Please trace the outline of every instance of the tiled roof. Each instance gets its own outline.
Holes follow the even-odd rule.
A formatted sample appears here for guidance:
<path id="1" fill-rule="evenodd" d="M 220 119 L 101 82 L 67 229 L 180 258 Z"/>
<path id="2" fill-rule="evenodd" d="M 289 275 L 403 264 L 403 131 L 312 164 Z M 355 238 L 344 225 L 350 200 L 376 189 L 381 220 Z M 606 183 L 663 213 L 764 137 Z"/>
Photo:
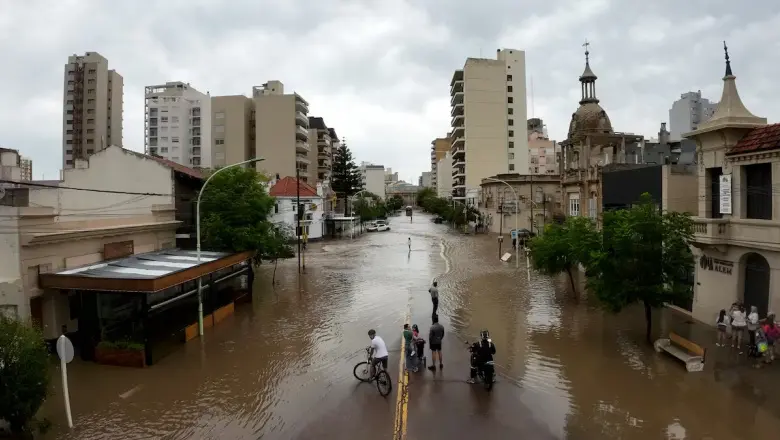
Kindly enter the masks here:
<path id="1" fill-rule="evenodd" d="M 296 197 L 298 194 L 297 180 L 293 177 L 288 176 L 278 180 L 270 190 L 269 194 L 274 197 Z M 316 190 L 316 189 L 301 180 L 300 185 L 300 197 L 319 197 Z"/>
<path id="2" fill-rule="evenodd" d="M 780 124 L 773 124 L 755 128 L 746 135 L 732 148 L 728 151 L 727 155 L 731 155 L 751 153 L 771 150 L 780 149 Z"/>
<path id="3" fill-rule="evenodd" d="M 170 168 L 177 172 L 185 174 L 197 179 L 205 179 L 202 173 L 196 170 L 177 163 L 166 159 L 154 156 L 147 156 L 154 160 Z"/>

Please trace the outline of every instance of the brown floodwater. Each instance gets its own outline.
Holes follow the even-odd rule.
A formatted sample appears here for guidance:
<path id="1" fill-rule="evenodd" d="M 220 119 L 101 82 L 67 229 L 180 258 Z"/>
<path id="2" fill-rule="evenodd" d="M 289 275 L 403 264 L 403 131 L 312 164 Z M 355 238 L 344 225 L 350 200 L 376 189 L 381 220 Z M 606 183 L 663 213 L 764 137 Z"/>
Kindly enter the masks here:
<path id="1" fill-rule="evenodd" d="M 306 274 L 299 278 L 295 259 L 278 264 L 276 287 L 271 285 L 272 266 L 261 267 L 254 288 L 253 303 L 238 307 L 234 316 L 148 369 L 136 370 L 75 361 L 68 368 L 75 428 L 69 431 L 65 425 L 58 370 L 53 373 L 53 392 L 41 413 L 55 423 L 47 438 L 71 439 L 232 438 L 240 439 L 349 438 L 367 432 L 386 439 L 391 435 L 395 392 L 385 401 L 367 387 L 357 387 L 351 367 L 362 358 L 368 327 L 385 336 L 392 357 L 398 353 L 399 329 L 415 292 L 424 292 L 433 277 L 440 279 L 442 298 L 439 312 L 447 328 L 462 339 L 472 338 L 487 325 L 499 349 L 497 359 L 502 393 L 512 392 L 532 417 L 559 439 L 772 439 L 780 428 L 780 409 L 768 395 L 779 388 L 757 389 L 741 376 L 751 369 L 725 368 L 721 372 L 687 373 L 679 363 L 657 354 L 644 341 L 644 325 L 641 310 L 632 309 L 615 316 L 601 311 L 585 295 L 575 300 L 564 279 L 552 279 L 508 264 L 498 262 L 495 237 L 457 235 L 417 214 L 413 225 L 405 218 L 392 218 L 392 230 L 355 239 L 310 244 L 306 259 Z M 672 325 L 660 316 L 656 328 Z M 407 251 L 407 237 L 412 237 L 412 252 Z M 503 404 L 498 392 L 495 404 Z M 780 379 L 780 371 L 770 378 Z"/>

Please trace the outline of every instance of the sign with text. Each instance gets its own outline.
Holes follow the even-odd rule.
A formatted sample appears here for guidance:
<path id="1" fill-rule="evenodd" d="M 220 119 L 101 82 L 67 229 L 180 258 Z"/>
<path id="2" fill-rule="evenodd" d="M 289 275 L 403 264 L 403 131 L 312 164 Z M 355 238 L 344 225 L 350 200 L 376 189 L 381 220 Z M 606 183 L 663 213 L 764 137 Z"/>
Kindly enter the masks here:
<path id="1" fill-rule="evenodd" d="M 716 271 L 728 275 L 732 275 L 734 263 L 729 261 L 717 259 L 704 255 L 700 259 L 700 267 L 705 270 Z"/>
<path id="2" fill-rule="evenodd" d="M 719 207 L 720 213 L 729 215 L 732 214 L 732 177 L 729 173 L 728 175 L 721 175 L 719 179 L 719 201 L 720 199 Z"/>

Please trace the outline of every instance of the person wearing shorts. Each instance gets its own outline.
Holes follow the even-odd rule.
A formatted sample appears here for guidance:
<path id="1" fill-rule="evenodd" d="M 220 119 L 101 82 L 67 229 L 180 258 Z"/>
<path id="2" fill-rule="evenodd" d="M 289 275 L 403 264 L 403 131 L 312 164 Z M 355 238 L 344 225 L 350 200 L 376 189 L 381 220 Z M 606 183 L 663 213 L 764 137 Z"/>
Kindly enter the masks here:
<path id="1" fill-rule="evenodd" d="M 427 368 L 432 371 L 436 371 L 436 360 L 438 357 L 439 369 L 443 369 L 443 363 L 441 350 L 443 338 L 445 333 L 444 328 L 438 321 L 438 316 L 433 314 L 432 320 L 432 324 L 429 330 L 429 346 L 431 350 L 431 365 Z"/>
<path id="2" fill-rule="evenodd" d="M 377 364 L 381 363 L 384 369 L 388 369 L 388 358 L 389 354 L 384 341 L 381 337 L 377 336 L 374 329 L 370 329 L 367 334 L 371 340 L 371 351 L 370 355 L 372 356 L 371 373 L 371 378 L 375 377 Z"/>

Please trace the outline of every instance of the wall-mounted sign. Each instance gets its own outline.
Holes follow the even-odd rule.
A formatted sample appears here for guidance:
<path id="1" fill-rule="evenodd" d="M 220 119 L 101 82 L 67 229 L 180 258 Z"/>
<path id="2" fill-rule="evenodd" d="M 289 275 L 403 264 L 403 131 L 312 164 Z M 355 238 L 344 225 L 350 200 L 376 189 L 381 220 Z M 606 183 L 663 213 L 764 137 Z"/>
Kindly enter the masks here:
<path id="1" fill-rule="evenodd" d="M 721 175 L 719 179 L 719 186 L 720 214 L 732 214 L 732 176 L 729 174 L 725 175 Z"/>
<path id="2" fill-rule="evenodd" d="M 731 275 L 733 270 L 734 263 L 733 262 L 717 259 L 704 255 L 700 259 L 700 267 L 705 270 L 716 271 L 727 275 Z"/>

